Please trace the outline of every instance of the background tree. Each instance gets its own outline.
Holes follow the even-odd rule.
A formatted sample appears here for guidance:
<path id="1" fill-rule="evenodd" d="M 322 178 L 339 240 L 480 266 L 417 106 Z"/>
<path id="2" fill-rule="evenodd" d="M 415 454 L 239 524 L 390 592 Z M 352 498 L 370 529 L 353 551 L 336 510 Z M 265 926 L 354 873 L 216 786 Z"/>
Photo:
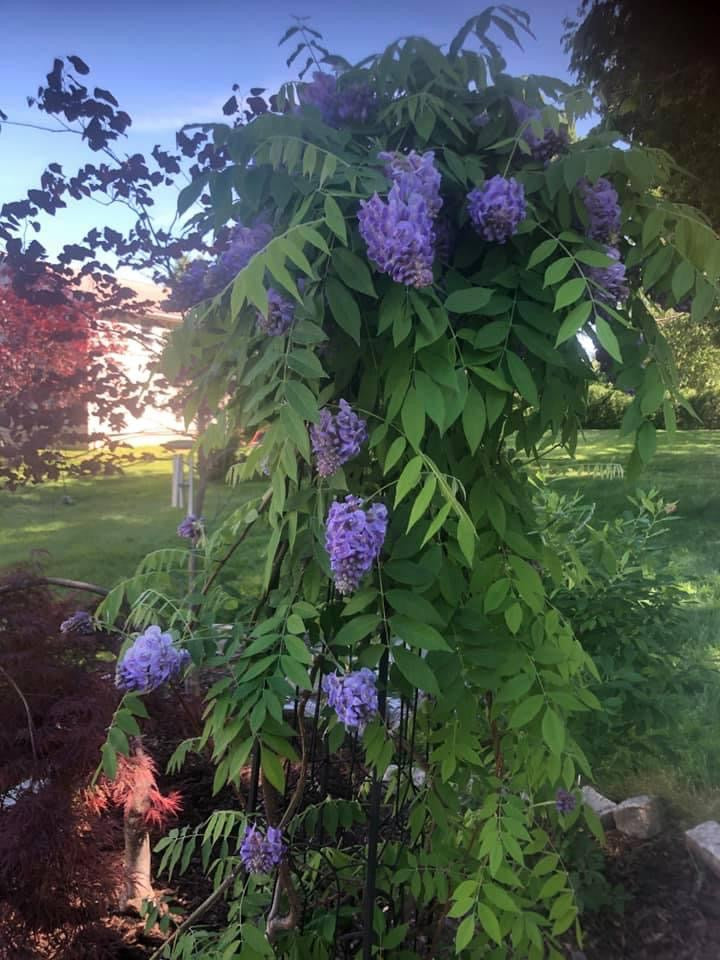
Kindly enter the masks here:
<path id="1" fill-rule="evenodd" d="M 5 358 L 12 354 L 13 380 L 3 379 L 2 460 L 6 486 L 57 478 L 61 474 L 119 468 L 128 458 L 117 445 L 107 445 L 101 455 L 68 459 L 61 449 L 75 411 L 86 402 L 109 423 L 110 431 L 121 429 L 124 411 L 136 414 L 151 397 L 122 375 L 120 366 L 112 361 L 89 331 L 108 337 L 112 325 L 103 319 L 103 311 L 121 306 L 125 312 L 141 315 L 146 304 L 137 300 L 134 291 L 117 280 L 117 267 L 146 270 L 161 284 L 174 278 L 179 260 L 194 250 L 211 254 L 224 247 L 228 230 L 208 242 L 208 230 L 218 222 L 209 214 L 211 195 L 204 192 L 209 171 L 221 172 L 229 160 L 223 146 L 212 143 L 207 127 L 177 133 L 175 153 L 156 145 L 149 156 L 122 153 L 120 146 L 133 121 L 110 91 L 82 83 L 90 69 L 80 57 L 57 58 L 44 83 L 27 103 L 43 117 L 38 124 L 0 112 L 0 125 L 26 125 L 78 135 L 88 147 L 89 161 L 74 171 L 65 171 L 58 162 L 49 162 L 38 184 L 28 189 L 24 197 L 0 204 L 0 290 Z M 98 222 L 86 235 L 64 245 L 56 258 L 50 259 L 41 241 L 39 213 L 55 216 L 72 203 L 98 199 Z M 176 187 L 183 213 L 197 200 L 199 210 L 180 233 L 174 227 L 162 228 L 152 219 L 157 189 Z M 120 204 L 132 211 L 131 227 L 124 233 L 103 224 L 103 209 Z M 258 96 L 250 96 L 241 113 L 235 96 L 226 103 L 224 113 L 246 119 L 259 104 Z M 48 361 L 56 353 L 63 368 L 53 372 Z M 144 341 L 140 325 L 132 336 Z M 84 344 L 79 354 L 67 347 Z M 174 309 L 186 309 L 175 300 Z"/>
<path id="2" fill-rule="evenodd" d="M 676 168 L 671 186 L 675 197 L 700 208 L 717 227 L 720 223 L 720 171 L 716 162 L 720 140 L 720 61 L 716 42 L 720 31 L 720 10 L 717 5 L 694 0 L 687 4 L 659 0 L 651 5 L 632 0 L 582 0 L 576 20 L 566 21 L 565 47 L 571 55 L 570 68 L 599 95 L 607 124 L 635 142 L 665 149 L 687 174 Z"/>
<path id="3" fill-rule="evenodd" d="M 678 381 L 682 390 L 695 392 L 712 391 L 717 392 L 720 387 L 720 333 L 717 322 L 717 313 L 713 314 L 702 323 L 695 322 L 689 314 L 669 311 L 658 318 L 658 326 L 672 351 L 678 374 Z"/>
<path id="4" fill-rule="evenodd" d="M 0 481 L 8 490 L 28 482 L 36 483 L 63 475 L 80 476 L 112 471 L 137 457 L 125 449 L 112 444 L 98 453 L 87 450 L 84 443 L 104 438 L 101 433 L 88 434 L 88 415 L 95 415 L 117 430 L 123 426 L 125 413 L 138 414 L 141 404 L 140 387 L 128 379 L 117 356 L 123 347 L 110 321 L 104 319 L 92 305 L 73 302 L 71 297 L 53 302 L 32 302 L 17 294 L 10 284 L 0 285 L 0 364 L 3 374 L 0 384 Z M 72 454 L 62 447 L 78 447 Z"/>

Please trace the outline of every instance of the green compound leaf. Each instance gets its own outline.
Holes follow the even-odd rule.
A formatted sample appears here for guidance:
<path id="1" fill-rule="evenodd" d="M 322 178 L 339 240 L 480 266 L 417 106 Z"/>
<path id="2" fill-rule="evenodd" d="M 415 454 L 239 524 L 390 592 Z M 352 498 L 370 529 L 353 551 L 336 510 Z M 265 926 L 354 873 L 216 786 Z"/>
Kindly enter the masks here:
<path id="1" fill-rule="evenodd" d="M 564 283 L 559 289 L 556 294 L 553 310 L 555 312 L 570 305 L 579 299 L 585 291 L 586 287 L 586 281 L 582 278 L 574 278 Z"/>
<path id="2" fill-rule="evenodd" d="M 455 291 L 446 298 L 445 307 L 447 311 L 459 314 L 474 313 L 487 305 L 492 297 L 494 290 L 481 287 L 475 287 Z"/>
<path id="3" fill-rule="evenodd" d="M 439 697 L 440 691 L 436 677 L 427 664 L 424 659 L 400 647 L 392 647 L 392 656 L 400 672 L 412 686 Z"/>
<path id="4" fill-rule="evenodd" d="M 325 286 L 326 294 L 333 317 L 338 325 L 343 330 L 359 345 L 361 334 L 361 316 L 359 308 L 354 298 L 346 286 L 333 278 L 329 278 Z"/>
<path id="5" fill-rule="evenodd" d="M 373 298 L 377 297 L 367 263 L 357 255 L 344 248 L 336 248 L 332 255 L 332 263 L 340 278 L 347 286 Z"/>
<path id="6" fill-rule="evenodd" d="M 319 422 L 320 416 L 317 401 L 311 390 L 300 381 L 286 381 L 285 388 L 285 397 L 292 410 L 299 415 L 302 419 L 314 422 Z"/>
<path id="7" fill-rule="evenodd" d="M 410 645 L 421 649 L 450 651 L 450 648 L 440 633 L 433 627 L 428 624 L 400 615 L 394 615 L 390 621 L 394 632 L 398 638 L 403 640 Z"/>

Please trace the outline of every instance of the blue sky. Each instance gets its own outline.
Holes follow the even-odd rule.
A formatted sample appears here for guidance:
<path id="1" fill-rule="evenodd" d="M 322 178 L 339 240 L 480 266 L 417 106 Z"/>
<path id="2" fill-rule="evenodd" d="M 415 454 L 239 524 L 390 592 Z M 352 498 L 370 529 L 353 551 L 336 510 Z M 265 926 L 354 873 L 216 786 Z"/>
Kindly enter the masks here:
<path id="1" fill-rule="evenodd" d="M 27 109 L 24 98 L 35 91 L 57 55 L 78 54 L 92 67 L 88 81 L 111 90 L 133 119 L 132 133 L 118 149 L 128 153 L 149 151 L 156 142 L 173 148 L 173 132 L 184 122 L 222 119 L 221 107 L 236 82 L 245 93 L 252 86 L 275 87 L 295 74 L 284 65 L 289 50 L 276 44 L 295 13 L 310 17 L 312 25 L 323 32 L 327 47 L 355 61 L 402 35 L 421 34 L 440 44 L 449 41 L 463 21 L 485 7 L 479 0 L 369 0 L 351 4 L 336 0 L 275 0 L 269 4 L 251 0 L 172 0 L 105 0 L 100 4 L 86 0 L 16 0 L 2 9 L 3 56 L 0 60 L 0 108 L 16 120 L 43 122 L 42 115 Z M 3 126 L 0 136 L 0 202 L 19 198 L 35 184 L 47 163 L 58 160 L 67 171 L 87 161 L 89 151 L 70 135 Z M 502 37 L 502 46 L 512 74 L 539 73 L 567 78 L 567 57 L 561 48 L 562 18 L 575 13 L 576 0 L 528 0 L 518 5 L 530 13 L 537 40 L 527 38 L 524 52 L 516 50 Z M 53 254 L 64 242 L 77 240 L 95 223 L 127 224 L 122 207 L 112 212 L 86 200 L 45 221 L 40 238 Z M 168 191 L 158 210 L 161 219 L 171 218 L 174 201 Z"/>

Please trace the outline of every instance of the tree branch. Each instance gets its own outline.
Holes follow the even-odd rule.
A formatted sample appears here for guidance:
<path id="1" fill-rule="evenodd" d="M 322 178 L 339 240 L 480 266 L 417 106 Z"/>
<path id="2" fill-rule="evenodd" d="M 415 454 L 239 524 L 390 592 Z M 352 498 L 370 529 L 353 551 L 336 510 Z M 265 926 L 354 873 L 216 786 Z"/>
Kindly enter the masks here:
<path id="1" fill-rule="evenodd" d="M 69 589 L 74 589 L 97 594 L 101 596 L 107 596 L 109 590 L 96 584 L 64 578 L 52 577 L 29 577 L 23 580 L 13 583 L 0 586 L 0 594 L 15 592 L 35 586 L 57 586 Z"/>

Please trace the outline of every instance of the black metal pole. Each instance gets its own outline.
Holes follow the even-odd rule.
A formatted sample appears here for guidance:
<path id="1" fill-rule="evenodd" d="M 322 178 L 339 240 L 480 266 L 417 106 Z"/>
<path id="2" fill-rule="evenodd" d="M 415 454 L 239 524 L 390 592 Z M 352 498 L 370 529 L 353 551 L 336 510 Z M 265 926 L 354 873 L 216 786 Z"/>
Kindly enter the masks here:
<path id="1" fill-rule="evenodd" d="M 370 790 L 368 834 L 368 855 L 362 915 L 363 921 L 362 960 L 372 960 L 375 936 L 373 927 L 376 887 L 377 861 L 380 815 L 380 804 L 382 793 L 382 781 L 375 770 Z M 389 653 L 386 648 L 379 665 L 378 707 L 381 718 L 385 720 Z"/>

